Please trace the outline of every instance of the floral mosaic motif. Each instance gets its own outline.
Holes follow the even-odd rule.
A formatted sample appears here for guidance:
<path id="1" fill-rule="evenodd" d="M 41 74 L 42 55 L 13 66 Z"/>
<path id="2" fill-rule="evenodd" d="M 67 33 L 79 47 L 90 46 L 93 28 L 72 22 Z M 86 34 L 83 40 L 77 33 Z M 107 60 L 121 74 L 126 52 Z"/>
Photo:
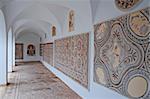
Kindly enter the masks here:
<path id="1" fill-rule="evenodd" d="M 150 40 L 149 36 L 150 32 L 149 29 L 141 29 L 144 27 L 149 26 L 150 21 L 148 18 L 148 13 L 149 8 L 146 8 L 139 11 L 131 13 L 131 14 L 124 16 L 108 21 L 98 24 L 95 25 L 94 36 L 95 53 L 94 62 L 94 81 L 99 84 L 103 85 L 111 89 L 116 91 L 121 94 L 131 98 L 136 98 L 149 99 L 150 95 L 150 87 L 149 89 L 150 83 Z M 135 17 L 132 17 L 138 15 L 136 21 L 133 21 Z M 141 12 L 146 13 L 144 17 Z M 140 20 L 140 23 L 136 22 Z"/>
<path id="2" fill-rule="evenodd" d="M 121 10 L 127 10 L 131 9 L 140 3 L 142 0 L 115 0 L 115 3 L 117 7 Z"/>
<path id="3" fill-rule="evenodd" d="M 88 86 L 88 50 L 89 34 L 87 33 L 85 34 L 83 34 L 75 36 L 65 38 L 57 40 L 55 40 L 55 57 L 54 61 L 55 67 L 61 71 L 65 74 L 67 75 L 78 82 L 82 85 L 87 88 Z"/>

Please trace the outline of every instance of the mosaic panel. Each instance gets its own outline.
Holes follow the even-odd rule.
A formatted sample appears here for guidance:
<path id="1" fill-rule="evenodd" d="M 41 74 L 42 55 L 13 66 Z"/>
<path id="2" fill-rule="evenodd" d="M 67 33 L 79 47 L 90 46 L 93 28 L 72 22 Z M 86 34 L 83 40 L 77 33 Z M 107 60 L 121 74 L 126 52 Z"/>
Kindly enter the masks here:
<path id="1" fill-rule="evenodd" d="M 133 8 L 141 2 L 144 0 L 115 0 L 115 3 L 117 7 L 121 10 L 125 11 Z"/>
<path id="2" fill-rule="evenodd" d="M 15 46 L 15 59 L 23 59 L 23 44 L 21 43 L 16 43 Z"/>
<path id="3" fill-rule="evenodd" d="M 82 85 L 87 88 L 88 86 L 88 50 L 89 34 L 87 33 L 83 34 L 82 34 L 75 36 L 64 38 L 59 40 L 55 40 L 55 61 L 54 63 L 56 68 L 63 72 L 63 73 L 67 75 L 73 79 L 75 80 Z"/>
<path id="4" fill-rule="evenodd" d="M 54 26 L 53 25 L 51 29 L 52 29 L 51 33 L 52 31 L 52 36 L 56 36 L 56 27 Z"/>
<path id="5" fill-rule="evenodd" d="M 69 28 L 69 32 L 70 32 L 74 31 L 75 27 L 74 29 L 75 22 L 74 24 L 75 20 L 75 13 L 72 9 L 70 12 L 69 10 L 69 18 L 68 22 L 69 20 L 68 24 Z"/>
<path id="6" fill-rule="evenodd" d="M 48 63 L 52 66 L 53 66 L 53 43 L 46 43 L 45 45 L 44 43 L 43 50 L 43 60 Z"/>
<path id="7" fill-rule="evenodd" d="M 27 48 L 27 55 L 30 56 L 35 56 L 36 54 L 36 49 L 34 45 L 30 44 L 29 44 Z"/>
<path id="8" fill-rule="evenodd" d="M 105 86 L 116 91 L 121 94 L 126 96 L 130 98 L 134 98 L 139 99 L 139 98 L 146 99 L 150 99 L 150 22 L 149 17 L 150 15 L 149 10 L 150 12 L 150 7 L 143 9 L 124 16 L 101 23 L 94 26 L 94 43 L 95 47 L 94 68 L 94 81 L 97 83 Z"/>
<path id="9" fill-rule="evenodd" d="M 43 56 L 43 48 L 44 44 L 40 44 L 40 53 L 39 51 L 40 56 Z"/>

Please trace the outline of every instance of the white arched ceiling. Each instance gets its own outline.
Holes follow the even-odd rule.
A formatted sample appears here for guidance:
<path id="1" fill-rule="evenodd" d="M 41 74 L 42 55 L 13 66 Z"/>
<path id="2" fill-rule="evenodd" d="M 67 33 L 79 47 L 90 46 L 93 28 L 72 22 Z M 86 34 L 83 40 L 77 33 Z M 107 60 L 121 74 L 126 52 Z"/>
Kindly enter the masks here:
<path id="1" fill-rule="evenodd" d="M 37 36 L 38 37 L 42 37 L 40 35 L 34 32 L 26 30 L 23 31 L 19 34 L 18 35 L 16 38 L 16 40 L 23 36 L 27 34 L 31 34 L 31 33 Z"/>
<path id="2" fill-rule="evenodd" d="M 33 32 L 37 34 L 41 37 L 43 38 L 45 34 L 45 31 L 38 26 L 36 26 L 34 25 L 36 24 L 30 23 L 29 24 L 29 25 L 33 24 L 34 26 L 33 26 L 31 27 L 26 24 L 22 25 L 22 27 L 17 30 L 16 33 L 16 37 L 21 33 L 25 32 L 28 33 L 32 33 Z M 44 34 L 44 35 L 43 36 L 43 34 Z"/>
<path id="3" fill-rule="evenodd" d="M 24 19 L 29 20 L 36 20 L 38 21 L 36 21 L 37 25 L 40 19 L 40 23 L 39 24 L 41 24 L 41 21 L 47 22 L 56 26 L 58 31 L 59 31 L 60 34 L 61 32 L 61 28 L 58 21 L 57 20 L 54 16 L 55 15 L 51 14 L 51 12 L 46 8 L 40 5 L 36 4 L 34 4 L 34 5 L 29 7 L 25 9 L 23 9 L 25 10 L 21 12 L 15 19 L 13 23 L 13 25 L 16 21 Z M 26 24 L 29 26 L 27 27 L 32 27 L 33 25 L 34 24 L 29 25 L 31 24 Z M 47 32 L 48 33 L 51 31 Z M 14 25 L 13 27 L 15 27 Z M 39 26 L 38 28 L 40 28 Z M 36 27 L 36 24 L 35 25 Z"/>
<path id="4" fill-rule="evenodd" d="M 40 20 L 35 20 L 27 19 L 23 19 L 25 20 L 20 20 L 16 21 L 16 22 L 13 26 L 13 31 L 16 35 L 17 36 L 20 32 L 21 34 L 21 30 L 22 32 L 25 28 L 27 31 L 28 28 L 32 29 L 31 28 L 39 30 L 42 30 L 38 32 L 37 30 L 37 34 L 41 36 L 42 37 L 44 37 L 45 33 L 51 34 L 49 33 L 51 25 L 51 24 L 48 23 L 44 21 Z"/>
<path id="5" fill-rule="evenodd" d="M 25 21 L 23 20 L 30 20 L 28 21 L 35 20 L 38 22 L 33 22 L 37 24 L 40 22 L 37 20 L 41 20 L 48 23 L 52 25 L 55 25 L 57 29 L 57 35 L 62 35 L 67 34 L 68 30 L 68 22 L 67 17 L 68 19 L 68 13 L 70 10 L 74 10 L 75 12 L 76 21 L 75 24 L 76 31 L 73 32 L 78 32 L 82 31 L 85 32 L 90 31 L 92 27 L 91 24 L 91 18 L 92 16 L 91 11 L 90 0 L 68 0 L 70 1 L 62 0 L 14 0 L 14 1 L 7 5 L 8 6 L 3 7 L 3 11 L 4 11 L 6 17 L 7 29 L 9 29 L 9 27 L 13 27 L 13 31 L 19 30 L 16 28 L 24 28 L 22 27 L 26 25 L 22 25 Z M 43 29 L 40 25 L 38 28 L 42 28 L 42 32 L 43 30 Z M 22 29 L 18 29 L 21 30 L 20 32 L 24 30 Z M 24 23 L 26 24 L 30 23 L 28 22 Z M 50 32 L 49 30 L 48 34 Z M 32 27 L 27 27 L 30 28 Z M 25 29 L 27 30 L 26 27 Z M 48 29 L 44 30 L 45 31 Z"/>
<path id="6" fill-rule="evenodd" d="M 19 2 L 15 2 L 15 0 L 12 0 L 14 1 L 8 4 L 8 5 L 3 7 L 2 10 L 4 13 L 6 21 L 6 29 L 8 30 L 11 26 L 14 19 L 26 8 L 32 5 L 32 3 L 25 2 L 23 3 Z"/>
<path id="7" fill-rule="evenodd" d="M 64 23 L 66 19 L 67 14 L 69 10 L 69 8 L 61 6 L 56 5 L 52 5 L 51 3 L 51 5 L 45 4 L 44 5 L 48 7 L 46 8 L 48 8 L 50 12 L 52 12 L 59 22 L 61 27 L 62 32 L 64 31 L 62 30 L 64 27 Z"/>
<path id="8" fill-rule="evenodd" d="M 5 13 L 7 17 L 6 20 L 7 18 L 7 27 L 9 30 L 9 27 L 13 27 L 13 31 L 16 30 L 14 31 L 19 30 L 16 28 L 20 28 L 23 23 L 25 22 L 24 19 L 27 20 L 31 20 L 29 21 L 35 20 L 37 21 L 36 24 L 38 24 L 38 21 L 40 24 L 43 22 L 40 22 L 38 20 L 46 22 L 53 25 L 57 27 L 57 32 L 59 33 L 57 34 L 62 33 L 63 24 L 64 22 L 65 16 L 67 12 L 67 10 L 69 10 L 70 9 L 62 6 L 54 5 L 47 5 L 47 3 L 41 3 L 29 2 L 31 3 L 27 2 L 21 2 L 14 0 L 17 2 L 13 2 L 8 6 L 4 7 L 3 10 Z M 45 33 L 47 33 L 51 32 L 49 31 L 47 32 Z M 16 25 L 17 22 L 17 27 Z M 30 0 L 32 1 L 34 0 Z M 19 20 L 19 24 L 18 22 Z M 40 28 L 39 26 L 38 28 Z"/>

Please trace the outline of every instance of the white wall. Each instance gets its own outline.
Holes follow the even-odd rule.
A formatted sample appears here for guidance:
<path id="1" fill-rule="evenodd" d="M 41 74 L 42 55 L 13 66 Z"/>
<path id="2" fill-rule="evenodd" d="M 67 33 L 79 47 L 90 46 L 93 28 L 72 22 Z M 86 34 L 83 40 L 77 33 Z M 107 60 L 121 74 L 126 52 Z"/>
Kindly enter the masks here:
<path id="1" fill-rule="evenodd" d="M 13 70 L 12 66 L 13 68 L 13 37 L 11 29 L 10 29 L 8 33 L 8 59 L 7 57 L 8 61 L 8 72 L 12 72 Z"/>
<path id="2" fill-rule="evenodd" d="M 33 33 L 25 33 L 21 35 L 16 39 L 16 43 L 23 43 L 23 49 L 24 51 L 23 56 L 23 60 L 16 60 L 19 61 L 40 61 L 39 51 L 40 37 L 37 35 Z M 33 44 L 36 48 L 36 55 L 34 56 L 28 56 L 27 53 L 27 47 L 29 44 Z"/>
<path id="3" fill-rule="evenodd" d="M 60 34 L 55 36 L 54 39 L 54 40 L 57 39 L 68 36 L 72 36 L 73 35 L 87 32 L 91 32 L 92 28 L 92 21 L 91 16 L 92 18 L 90 4 L 89 0 L 82 0 L 78 1 L 78 0 L 76 2 L 74 1 L 64 2 L 60 2 L 61 4 L 62 5 L 70 8 L 66 14 L 65 17 L 62 28 L 63 32 L 62 30 L 61 36 Z M 74 16 L 75 20 L 74 25 L 75 30 L 71 32 L 68 32 L 68 15 L 70 10 L 74 10 L 75 14 L 75 18 Z M 56 27 L 57 29 L 57 26 Z"/>
<path id="4" fill-rule="evenodd" d="M 7 56 L 6 52 L 7 54 L 7 45 L 6 47 L 7 43 L 6 45 L 7 41 L 6 37 L 7 37 L 6 31 L 5 20 L 2 12 L 0 9 L 0 85 L 1 85 L 7 84 L 7 64 L 6 57 L 7 59 L 6 55 Z"/>

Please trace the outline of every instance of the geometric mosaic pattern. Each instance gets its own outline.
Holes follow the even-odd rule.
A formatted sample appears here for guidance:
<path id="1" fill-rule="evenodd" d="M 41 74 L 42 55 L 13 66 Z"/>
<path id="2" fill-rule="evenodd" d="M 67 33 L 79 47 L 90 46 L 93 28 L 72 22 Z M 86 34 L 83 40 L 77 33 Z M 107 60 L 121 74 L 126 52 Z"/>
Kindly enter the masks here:
<path id="1" fill-rule="evenodd" d="M 134 98 L 139 99 L 139 98 L 146 99 L 150 99 L 150 18 L 149 20 L 150 12 L 150 7 L 143 9 L 121 17 L 95 25 L 94 28 L 94 43 L 95 47 L 94 68 L 94 81 L 97 83 L 105 86 L 116 91 L 121 94 L 126 96 L 130 98 Z"/>
<path id="2" fill-rule="evenodd" d="M 48 63 L 52 66 L 53 66 L 53 43 L 46 43 L 45 45 L 44 43 L 43 50 L 43 60 Z"/>
<path id="3" fill-rule="evenodd" d="M 142 2 L 144 0 L 115 0 L 115 3 L 117 7 L 121 10 L 125 11 L 133 8 Z"/>
<path id="4" fill-rule="evenodd" d="M 65 74 L 73 79 L 82 85 L 87 88 L 88 86 L 88 54 L 89 38 L 89 34 L 87 33 L 83 33 L 85 34 L 82 34 L 70 37 L 64 38 L 59 40 L 55 40 L 55 54 L 54 65 L 57 69 L 61 71 Z"/>

